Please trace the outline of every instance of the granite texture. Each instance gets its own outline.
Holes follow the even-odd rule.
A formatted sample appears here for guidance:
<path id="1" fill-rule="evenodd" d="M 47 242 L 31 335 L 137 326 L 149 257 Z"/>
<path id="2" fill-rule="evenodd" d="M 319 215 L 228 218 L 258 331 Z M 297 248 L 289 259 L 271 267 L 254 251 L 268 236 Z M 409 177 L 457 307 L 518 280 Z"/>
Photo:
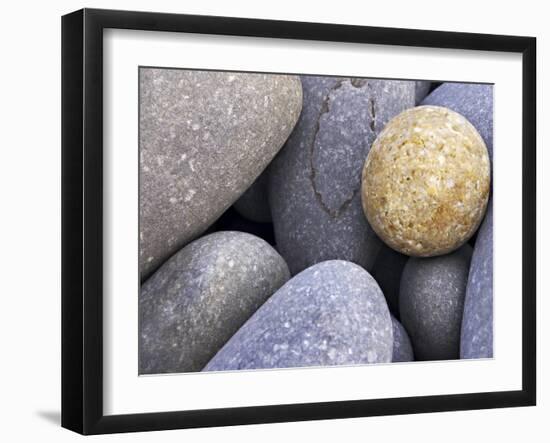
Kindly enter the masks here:
<path id="1" fill-rule="evenodd" d="M 199 235 L 227 209 L 256 179 L 283 145 L 294 127 L 301 109 L 302 95 L 300 79 L 295 76 L 147 68 L 141 68 L 139 77 L 140 93 L 139 139 L 140 147 L 140 270 L 142 280 L 178 249 Z"/>
<path id="2" fill-rule="evenodd" d="M 364 269 L 350 262 L 335 260 L 317 264 L 295 276 L 273 295 L 240 329 L 206 366 L 205 371 L 343 365 L 390 362 L 392 357 L 393 338 L 391 317 L 382 293 L 375 281 Z"/>
<path id="3" fill-rule="evenodd" d="M 457 359 L 459 355 L 461 327 L 466 287 L 470 265 L 471 249 L 470 245 L 466 245 L 451 254 L 430 258 L 410 258 L 406 265 L 402 275 L 399 301 L 401 318 L 401 322 L 409 334 L 417 360 L 440 360 Z"/>
<path id="4" fill-rule="evenodd" d="M 462 115 L 475 127 L 482 137 L 487 147 L 492 163 L 493 155 L 493 85 L 457 83 L 444 83 L 433 91 L 423 100 L 422 104 L 446 107 Z"/>
<path id="5" fill-rule="evenodd" d="M 462 325 L 460 354 L 461 358 L 493 358 L 493 218 L 492 203 L 490 201 L 485 219 L 480 228 L 474 248 L 466 292 Z"/>
<path id="6" fill-rule="evenodd" d="M 431 82 L 429 81 L 415 81 L 415 105 L 419 105 L 425 97 L 429 94 L 431 86 Z"/>
<path id="7" fill-rule="evenodd" d="M 237 232 L 218 232 L 195 240 L 173 256 L 142 285 L 139 301 L 139 374 L 170 373 L 200 371 L 204 366 L 251 315 L 278 289 L 289 279 L 289 272 L 286 264 L 277 252 L 263 240 L 249 234 Z"/>
<path id="8" fill-rule="evenodd" d="M 402 112 L 389 123 L 373 144 L 364 165 L 362 184 L 362 201 L 365 213 L 370 225 L 381 239 L 392 248 L 406 255 L 425 257 L 446 254 L 460 247 L 474 234 L 483 218 L 490 193 L 490 162 L 486 146 L 478 132 L 463 116 L 449 109 L 435 106 L 420 106 Z"/>
<path id="9" fill-rule="evenodd" d="M 244 217 L 254 222 L 267 223 L 272 221 L 270 208 L 268 200 L 268 175 L 265 171 L 258 178 L 241 196 L 235 203 L 234 206 L 235 210 Z"/>
<path id="10" fill-rule="evenodd" d="M 393 333 L 393 347 L 392 362 L 407 362 L 414 361 L 414 354 L 411 342 L 409 337 L 406 331 L 399 321 L 392 315 L 391 317 L 392 321 Z"/>
<path id="11" fill-rule="evenodd" d="M 385 297 L 392 314 L 399 318 L 398 302 L 401 276 L 403 269 L 409 257 L 400 253 L 383 244 L 377 257 L 371 273 L 379 285 Z"/>
<path id="12" fill-rule="evenodd" d="M 391 118 L 406 108 L 414 106 L 415 82 L 302 76 L 304 106 L 298 122 L 288 141 L 270 166 L 269 198 L 278 249 L 288 263 L 291 273 L 295 274 L 315 263 L 332 259 L 340 259 L 355 262 L 370 271 L 381 243 L 368 224 L 362 212 L 360 191 L 362 166 L 372 143 L 377 135 Z"/>

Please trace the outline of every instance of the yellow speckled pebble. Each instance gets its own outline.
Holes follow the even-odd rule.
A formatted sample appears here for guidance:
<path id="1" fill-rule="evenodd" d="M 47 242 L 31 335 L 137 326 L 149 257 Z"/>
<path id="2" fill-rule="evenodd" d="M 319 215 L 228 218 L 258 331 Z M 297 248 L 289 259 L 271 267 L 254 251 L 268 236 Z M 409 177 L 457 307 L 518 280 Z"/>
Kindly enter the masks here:
<path id="1" fill-rule="evenodd" d="M 378 236 L 393 249 L 411 256 L 433 256 L 448 253 L 458 248 L 471 237 L 481 222 L 486 209 L 490 187 L 490 163 L 487 149 L 483 140 L 474 127 L 461 115 L 447 108 L 432 106 L 421 106 L 404 111 L 389 122 L 373 144 L 364 166 L 362 178 L 362 203 L 367 219 Z"/>

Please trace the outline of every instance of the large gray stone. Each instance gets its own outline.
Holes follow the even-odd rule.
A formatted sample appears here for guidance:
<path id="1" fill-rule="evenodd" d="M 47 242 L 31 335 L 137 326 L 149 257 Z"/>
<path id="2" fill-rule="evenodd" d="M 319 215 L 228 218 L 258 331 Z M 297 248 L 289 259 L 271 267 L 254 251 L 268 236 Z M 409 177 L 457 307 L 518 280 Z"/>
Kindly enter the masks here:
<path id="1" fill-rule="evenodd" d="M 419 258 L 411 257 L 405 266 L 402 276 L 400 288 L 399 302 L 401 322 L 408 332 L 414 349 L 415 357 L 419 360 L 440 360 L 455 359 L 459 357 L 460 335 L 465 295 L 471 256 L 471 248 L 468 244 L 450 254 L 428 258 Z"/>
<path id="2" fill-rule="evenodd" d="M 481 135 L 487 147 L 491 163 L 493 159 L 493 86 L 485 84 L 445 83 L 436 89 L 422 101 L 422 105 L 433 105 L 446 107 L 462 115 L 468 119 Z"/>
<path id="3" fill-rule="evenodd" d="M 139 372 L 143 374 L 199 371 L 215 354 L 250 316 L 281 286 L 289 279 L 289 272 L 285 262 L 275 250 L 263 240 L 249 234 L 228 231 L 210 234 L 189 244 L 172 257 L 142 285 L 139 302 Z"/>
<path id="4" fill-rule="evenodd" d="M 382 244 L 371 273 L 379 285 L 386 299 L 391 312 L 399 318 L 399 312 L 398 303 L 401 275 L 404 267 L 409 257 L 390 248 L 389 246 Z"/>
<path id="5" fill-rule="evenodd" d="M 399 321 L 392 315 L 391 317 L 392 321 L 393 329 L 393 347 L 392 362 L 405 362 L 414 361 L 414 354 L 411 342 L 409 337 L 406 331 Z"/>
<path id="6" fill-rule="evenodd" d="M 272 221 L 270 208 L 268 200 L 268 175 L 265 170 L 257 179 L 234 204 L 234 208 L 239 214 L 248 219 L 255 222 L 266 223 Z"/>
<path id="7" fill-rule="evenodd" d="M 415 82 L 304 76 L 302 80 L 304 99 L 303 109 L 296 127 L 284 147 L 277 156 L 270 167 L 269 198 L 278 249 L 286 260 L 293 275 L 313 264 L 330 259 L 340 259 L 355 262 L 370 271 L 381 243 L 370 227 L 363 213 L 360 193 L 362 168 L 372 143 L 377 135 L 391 118 L 403 110 L 415 104 Z"/>
<path id="8" fill-rule="evenodd" d="M 389 311 L 383 296 L 376 282 L 364 269 L 350 262 L 338 261 L 328 261 L 313 266 L 294 277 L 273 295 L 239 330 L 206 366 L 207 371 L 362 364 L 391 361 L 393 342 L 392 324 Z"/>
<path id="9" fill-rule="evenodd" d="M 462 324 L 460 358 L 493 358 L 493 220 L 492 201 L 490 201 L 485 218 L 478 233 L 473 253 L 466 292 Z"/>
<path id="10" fill-rule="evenodd" d="M 140 269 L 143 279 L 172 254 L 200 234 L 226 210 L 254 181 L 270 162 L 282 146 L 295 125 L 301 109 L 302 95 L 300 80 L 296 76 L 141 68 L 139 81 L 140 87 Z"/>

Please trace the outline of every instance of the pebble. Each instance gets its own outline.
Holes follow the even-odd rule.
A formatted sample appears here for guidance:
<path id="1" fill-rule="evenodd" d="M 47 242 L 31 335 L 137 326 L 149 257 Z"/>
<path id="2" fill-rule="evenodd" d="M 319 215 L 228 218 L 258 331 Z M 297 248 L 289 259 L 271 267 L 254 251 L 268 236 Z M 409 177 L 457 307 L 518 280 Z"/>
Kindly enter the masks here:
<path id="1" fill-rule="evenodd" d="M 297 76 L 147 68 L 141 68 L 139 81 L 140 89 L 139 135 L 140 153 L 140 269 L 142 281 L 164 261 L 183 246 L 201 234 L 230 206 L 244 193 L 271 161 L 289 136 L 299 116 L 302 103 L 302 92 L 300 80 Z"/>
<path id="2" fill-rule="evenodd" d="M 411 342 L 409 337 L 406 331 L 399 321 L 392 315 L 391 317 L 392 321 L 393 329 L 393 347 L 392 362 L 407 362 L 414 361 L 414 354 Z"/>
<path id="3" fill-rule="evenodd" d="M 490 191 L 490 164 L 486 146 L 478 132 L 463 116 L 446 108 L 431 106 L 420 106 L 403 112 L 392 120 L 374 142 L 364 165 L 362 187 L 362 200 L 365 214 L 372 228 L 388 246 L 406 255 L 425 257 L 446 254 L 460 247 L 475 233 L 485 213 Z"/>
<path id="4" fill-rule="evenodd" d="M 460 337 L 465 295 L 471 256 L 471 249 L 468 244 L 453 253 L 437 257 L 427 258 L 409 258 L 402 275 L 399 299 L 401 322 L 409 334 L 417 360 L 446 360 L 459 358 Z"/>
<path id="5" fill-rule="evenodd" d="M 200 371 L 215 354 L 264 302 L 288 280 L 289 274 L 287 265 L 277 252 L 263 240 L 249 234 L 237 232 L 217 232 L 193 241 L 173 256 L 142 285 L 139 301 L 139 374 L 191 372 Z"/>
<path id="6" fill-rule="evenodd" d="M 466 292 L 461 333 L 460 357 L 465 359 L 478 358 L 493 358 L 493 219 L 492 202 L 490 202 L 485 219 L 480 228 L 474 248 Z"/>
<path id="7" fill-rule="evenodd" d="M 335 260 L 319 263 L 309 268 L 294 277 L 281 288 L 250 318 L 206 366 L 205 371 L 212 371 L 363 364 L 390 362 L 392 358 L 393 342 L 392 322 L 388 308 L 380 289 L 368 272 L 353 263 Z"/>

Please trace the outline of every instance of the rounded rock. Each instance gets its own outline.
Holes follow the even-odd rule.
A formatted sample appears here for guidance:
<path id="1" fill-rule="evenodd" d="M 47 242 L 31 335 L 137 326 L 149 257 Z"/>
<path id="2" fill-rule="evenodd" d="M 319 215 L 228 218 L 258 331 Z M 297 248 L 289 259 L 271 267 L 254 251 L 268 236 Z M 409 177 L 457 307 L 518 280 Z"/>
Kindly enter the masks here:
<path id="1" fill-rule="evenodd" d="M 205 367 L 206 371 L 345 365 L 391 362 L 393 345 L 392 323 L 389 311 L 380 289 L 368 272 L 353 263 L 337 260 L 320 263 L 309 268 L 294 277 L 282 287 L 251 317 Z"/>
<path id="2" fill-rule="evenodd" d="M 362 201 L 365 214 L 372 228 L 387 245 L 404 254 L 412 256 L 429 257 L 448 253 L 460 247 L 474 234 L 483 218 L 488 200 L 490 188 L 490 162 L 486 146 L 478 132 L 463 116 L 446 108 L 431 106 L 420 106 L 403 112 L 389 122 L 374 143 L 365 162 L 362 179 Z"/>
<path id="3" fill-rule="evenodd" d="M 401 322 L 408 332 L 414 349 L 415 357 L 419 360 L 440 360 L 457 359 L 459 355 L 461 327 L 465 295 L 471 256 L 471 248 L 468 244 L 448 255 L 429 258 L 410 258 L 404 269 L 401 282 L 399 300 Z"/>
<path id="4" fill-rule="evenodd" d="M 139 300 L 139 372 L 143 374 L 189 372 L 200 371 L 204 366 L 254 312 L 278 289 L 289 279 L 289 273 L 287 265 L 277 252 L 263 240 L 249 234 L 228 231 L 211 234 L 194 241 L 175 254 L 142 285 Z"/>
<path id="5" fill-rule="evenodd" d="M 393 347 L 392 362 L 407 362 L 414 361 L 414 354 L 411 342 L 407 332 L 400 322 L 392 315 L 393 335 L 394 340 L 393 343 Z"/>
<path id="6" fill-rule="evenodd" d="M 481 358 L 493 358 L 493 216 L 492 205 L 490 201 L 487 213 L 478 233 L 473 253 L 465 299 L 461 333 L 460 357 L 464 359 Z"/>
<path id="7" fill-rule="evenodd" d="M 142 281 L 175 252 L 201 234 L 228 208 L 238 199 L 268 165 L 286 141 L 299 116 L 302 103 L 302 91 L 299 76 L 148 68 L 141 68 L 139 76 L 140 216 L 140 269 Z"/>

